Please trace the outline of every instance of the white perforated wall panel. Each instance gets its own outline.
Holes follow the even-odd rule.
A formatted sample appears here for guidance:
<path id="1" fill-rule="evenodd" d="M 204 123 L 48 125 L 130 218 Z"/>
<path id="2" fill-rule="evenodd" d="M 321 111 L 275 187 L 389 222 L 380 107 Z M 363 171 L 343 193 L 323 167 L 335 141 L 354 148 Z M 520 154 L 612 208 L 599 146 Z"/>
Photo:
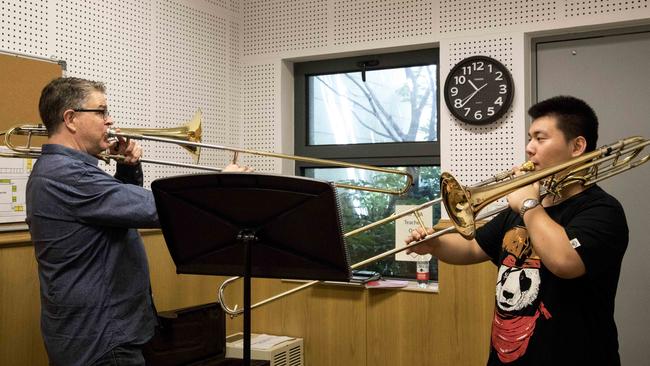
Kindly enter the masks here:
<path id="1" fill-rule="evenodd" d="M 111 113 L 116 123 L 124 127 L 148 125 L 151 109 L 150 83 L 151 79 L 151 47 L 152 39 L 150 33 L 152 11 L 149 4 L 140 2 L 126 3 L 117 0 L 92 2 L 73 0 L 61 0 L 56 2 L 54 9 L 55 23 L 53 36 L 54 46 L 53 51 L 55 56 L 67 62 L 68 75 L 92 79 L 104 82 L 108 90 Z"/>
<path id="2" fill-rule="evenodd" d="M 24 54 L 49 57 L 48 47 L 49 43 L 47 28 L 48 28 L 48 15 L 50 11 L 50 6 L 48 1 L 41 1 L 13 0 L 10 1 L 4 0 L 0 2 L 0 47 L 4 50 Z"/>
<path id="3" fill-rule="evenodd" d="M 637 10 L 647 9 L 650 4 L 650 0 L 627 0 L 623 1 L 619 0 L 588 0 L 572 1 L 568 0 L 564 2 L 564 7 L 565 17 L 576 17 L 596 15 L 609 15 L 617 13 L 631 13 L 639 11 Z"/>
<path id="4" fill-rule="evenodd" d="M 242 86 L 241 77 L 242 79 L 242 70 L 241 59 L 242 55 L 241 46 L 241 26 L 238 21 L 229 20 L 229 32 L 228 45 L 229 49 L 228 58 L 228 91 L 229 95 L 228 100 L 228 126 L 227 143 L 231 146 L 241 146 L 242 140 L 241 130 L 242 110 L 241 106 Z"/>
<path id="5" fill-rule="evenodd" d="M 372 41 L 381 41 L 428 35 L 434 34 L 433 12 L 434 8 L 434 0 L 407 0 L 401 1 L 367 0 L 350 1 L 346 0 L 333 0 L 333 33 L 331 41 L 333 45 L 341 45 Z"/>
<path id="6" fill-rule="evenodd" d="M 482 180 L 495 173 L 512 168 L 514 165 L 523 163 L 524 156 L 522 131 L 524 131 L 525 118 L 520 108 L 516 107 L 520 100 L 521 91 L 516 90 L 524 85 L 515 81 L 515 96 L 513 100 L 513 107 L 500 119 L 493 123 L 483 126 L 474 126 L 463 123 L 454 118 L 445 106 L 441 106 L 442 117 L 441 140 L 445 153 L 443 161 L 443 170 L 452 171 L 456 178 L 465 184 L 471 184 Z M 513 37 L 507 35 L 494 37 L 449 42 L 445 61 L 441 68 L 441 80 L 445 79 L 447 72 L 459 61 L 469 56 L 476 55 L 488 56 L 498 60 L 506 66 L 516 80 L 513 48 L 515 47 Z"/>
<path id="7" fill-rule="evenodd" d="M 180 126 L 192 118 L 198 108 L 203 110 L 203 141 L 210 143 L 241 147 L 241 20 L 238 15 L 241 9 L 239 0 L 161 0 L 139 1 L 107 0 L 58 0 L 40 1 L 2 0 L 0 17 L 1 49 L 12 52 L 64 60 L 67 64 L 67 75 L 102 81 L 107 85 L 111 113 L 117 126 L 128 128 L 168 128 Z M 175 145 L 150 142 L 140 142 L 145 148 L 145 158 L 192 163 L 194 159 L 182 148 Z M 197 171 L 189 169 L 159 165 L 148 165 L 145 169 L 145 183 L 148 187 L 152 179 Z M 230 154 L 203 148 L 200 164 L 223 167 L 230 159 Z M 105 168 L 110 172 L 114 172 L 114 166 Z"/>
<path id="8" fill-rule="evenodd" d="M 243 69 L 243 121 L 244 125 L 243 132 L 244 147 L 247 149 L 270 152 L 278 152 L 280 130 L 277 127 L 279 123 L 275 117 L 278 113 L 278 95 L 276 86 L 279 82 L 276 76 L 279 71 L 274 64 L 258 64 L 256 65 L 245 65 Z M 253 155 L 246 155 L 241 157 L 243 163 L 254 167 L 256 171 L 277 173 L 281 171 L 281 161 L 275 158 Z"/>
<path id="9" fill-rule="evenodd" d="M 649 0 L 360 0 L 161 0 L 135 1 L 113 0 L 1 0 L 0 5 L 0 48 L 7 51 L 66 60 L 68 67 L 67 74 L 105 81 L 108 87 L 112 113 L 117 124 L 124 127 L 174 127 L 191 118 L 198 107 L 204 111 L 204 141 L 229 146 L 243 146 L 268 151 L 279 151 L 290 134 L 282 133 L 281 108 L 292 95 L 285 95 L 279 65 L 283 59 L 321 58 L 350 53 L 371 53 L 383 48 L 438 43 L 441 48 L 441 81 L 450 66 L 462 57 L 484 53 L 501 60 L 516 71 L 515 81 L 518 88 L 531 88 L 523 79 L 526 48 L 521 45 L 513 52 L 510 34 L 519 45 L 527 32 L 556 30 L 624 21 L 650 22 Z M 448 142 L 443 141 L 442 159 L 444 167 L 458 172 L 465 181 L 477 180 L 486 173 L 519 163 L 522 153 L 505 154 L 511 143 L 522 147 L 526 131 L 511 132 L 513 124 L 524 119 L 526 98 L 517 93 L 510 115 L 491 126 L 474 128 L 459 125 L 441 108 L 442 128 L 449 128 Z M 178 146 L 145 143 L 148 156 L 190 162 L 191 158 Z M 189 172 L 185 168 L 148 167 L 147 185 L 153 178 Z M 202 162 L 211 165 L 224 165 L 231 155 L 204 150 Z M 263 171 L 279 171 L 273 159 L 248 158 L 250 164 Z M 467 150 L 467 140 L 477 145 L 477 149 Z M 511 139 L 511 133 L 520 136 L 517 141 Z M 496 147 L 488 152 L 487 144 Z"/>
<path id="10" fill-rule="evenodd" d="M 214 5 L 222 8 L 237 13 L 239 13 L 241 9 L 240 0 L 204 0 L 209 4 Z"/>
<path id="11" fill-rule="evenodd" d="M 156 3 L 155 14 L 155 40 L 156 50 L 153 55 L 154 85 L 154 120 L 159 127 L 174 127 L 191 118 L 197 109 L 201 109 L 203 113 L 203 141 L 216 144 L 226 144 L 228 140 L 227 108 L 228 82 L 228 64 L 229 30 L 228 21 L 222 17 L 195 9 L 184 3 L 172 0 L 161 0 Z M 183 149 L 173 144 L 157 144 L 148 144 L 158 158 L 188 163 L 192 162 L 191 156 Z M 211 149 L 202 149 L 200 163 L 206 165 L 223 165 L 223 160 L 217 158 L 222 155 Z M 193 171 L 174 167 L 160 167 L 152 178 Z"/>
<path id="12" fill-rule="evenodd" d="M 525 86 L 522 80 L 523 71 L 521 66 L 515 62 L 517 55 L 523 48 L 523 38 L 510 35 L 502 35 L 477 38 L 454 40 L 441 44 L 441 80 L 445 80 L 448 72 L 456 63 L 469 56 L 480 55 L 491 57 L 503 63 L 509 70 L 515 82 L 515 94 L 509 111 L 497 121 L 484 126 L 469 125 L 458 120 L 451 114 L 444 104 L 444 100 L 441 101 L 441 132 L 442 170 L 451 172 L 461 184 L 470 185 L 525 162 L 525 111 L 522 103 L 525 93 Z M 490 205 L 487 211 L 504 204 L 504 200 L 500 200 Z M 443 218 L 447 216 L 443 208 Z"/>
<path id="13" fill-rule="evenodd" d="M 563 1 L 551 0 L 532 1 L 526 0 L 515 0 L 511 1 L 493 0 L 441 0 L 440 5 L 440 33 L 476 31 L 484 29 L 509 27 L 513 25 L 552 21 L 556 19 L 556 9 Z"/>
<path id="14" fill-rule="evenodd" d="M 244 4 L 243 16 L 245 25 L 244 32 L 244 55 L 257 55 L 291 50 L 314 49 L 327 45 L 327 0 L 297 0 L 293 1 L 279 0 L 246 0 Z"/>

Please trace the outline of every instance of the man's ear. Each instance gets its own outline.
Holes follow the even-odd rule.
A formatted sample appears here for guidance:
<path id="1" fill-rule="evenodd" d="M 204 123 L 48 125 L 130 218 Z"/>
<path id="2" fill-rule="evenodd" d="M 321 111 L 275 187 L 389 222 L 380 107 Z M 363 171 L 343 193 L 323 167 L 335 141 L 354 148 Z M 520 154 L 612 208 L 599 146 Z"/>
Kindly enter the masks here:
<path id="1" fill-rule="evenodd" d="M 576 157 L 582 155 L 586 150 L 587 143 L 586 139 L 582 136 L 577 136 L 573 141 L 573 151 L 572 153 L 574 157 Z"/>
<path id="2" fill-rule="evenodd" d="M 64 111 L 63 118 L 63 123 L 65 128 L 72 132 L 76 132 L 76 122 L 74 118 L 75 112 L 71 109 L 67 109 L 69 110 Z"/>

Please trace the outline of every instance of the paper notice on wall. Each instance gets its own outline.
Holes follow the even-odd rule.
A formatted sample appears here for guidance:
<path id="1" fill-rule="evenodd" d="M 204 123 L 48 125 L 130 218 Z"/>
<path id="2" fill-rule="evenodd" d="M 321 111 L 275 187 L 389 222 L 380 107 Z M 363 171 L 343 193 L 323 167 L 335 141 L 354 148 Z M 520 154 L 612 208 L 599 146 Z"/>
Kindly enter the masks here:
<path id="1" fill-rule="evenodd" d="M 33 164 L 36 159 L 4 158 L 0 158 L 0 223 L 13 223 L 25 221 L 25 196 L 26 184 Z M 6 149 L 0 149 L 0 152 L 11 153 Z"/>
<path id="2" fill-rule="evenodd" d="M 410 232 L 420 226 L 419 222 L 414 215 L 408 215 L 395 220 L 395 248 L 402 248 L 406 245 L 404 241 L 410 234 Z M 400 261 L 407 261 L 430 260 L 432 255 L 421 256 L 414 253 L 406 254 L 406 251 L 402 251 L 395 254 L 395 260 Z M 429 228 L 433 226 L 433 211 L 432 207 L 428 207 L 419 211 L 422 216 L 422 220 L 425 226 Z M 416 205 L 395 205 L 396 214 L 409 210 L 418 206 Z"/>

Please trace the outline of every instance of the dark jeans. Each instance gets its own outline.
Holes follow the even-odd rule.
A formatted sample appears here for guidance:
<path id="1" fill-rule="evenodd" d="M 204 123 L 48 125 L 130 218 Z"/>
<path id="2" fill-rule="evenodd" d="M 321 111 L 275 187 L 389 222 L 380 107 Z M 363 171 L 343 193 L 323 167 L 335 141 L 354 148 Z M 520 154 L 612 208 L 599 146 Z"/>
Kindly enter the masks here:
<path id="1" fill-rule="evenodd" d="M 145 361 L 142 354 L 142 350 L 140 346 L 123 345 L 116 347 L 102 356 L 96 362 L 91 365 L 94 366 L 145 366 Z"/>

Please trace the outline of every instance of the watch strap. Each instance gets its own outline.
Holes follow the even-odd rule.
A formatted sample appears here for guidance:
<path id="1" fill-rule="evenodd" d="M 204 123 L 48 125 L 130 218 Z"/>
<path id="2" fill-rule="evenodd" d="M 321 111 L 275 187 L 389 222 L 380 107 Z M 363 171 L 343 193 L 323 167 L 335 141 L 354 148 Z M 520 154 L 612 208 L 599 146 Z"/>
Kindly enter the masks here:
<path id="1" fill-rule="evenodd" d="M 529 198 L 524 200 L 521 206 L 519 214 L 522 219 L 523 219 L 525 212 L 536 207 L 540 205 L 540 201 L 536 199 Z"/>

